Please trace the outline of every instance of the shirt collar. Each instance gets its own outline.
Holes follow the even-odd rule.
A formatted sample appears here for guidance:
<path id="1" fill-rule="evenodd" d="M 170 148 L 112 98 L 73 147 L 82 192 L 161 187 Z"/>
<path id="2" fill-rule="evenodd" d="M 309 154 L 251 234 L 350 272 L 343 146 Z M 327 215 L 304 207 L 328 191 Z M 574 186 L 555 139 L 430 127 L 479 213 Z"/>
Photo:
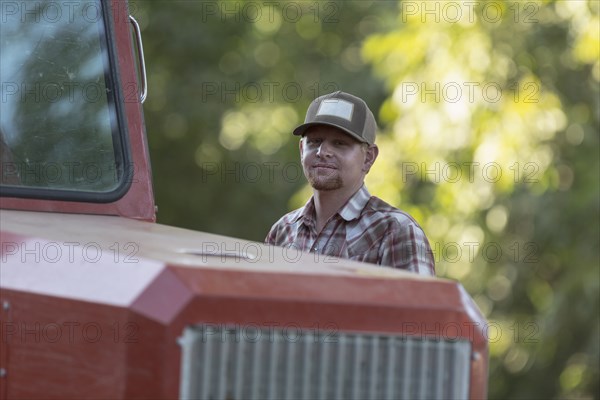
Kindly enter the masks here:
<path id="1" fill-rule="evenodd" d="M 364 208 L 369 200 L 371 196 L 367 189 L 365 185 L 362 185 L 360 189 L 356 192 L 338 212 L 338 213 L 344 220 L 349 221 L 359 218 Z"/>
<path id="2" fill-rule="evenodd" d="M 359 218 L 362 211 L 371 197 L 371 196 L 364 184 L 337 212 L 344 220 L 349 221 Z M 314 198 L 311 197 L 298 215 L 296 221 L 302 218 L 304 224 L 308 226 L 314 226 L 315 222 L 315 213 Z"/>

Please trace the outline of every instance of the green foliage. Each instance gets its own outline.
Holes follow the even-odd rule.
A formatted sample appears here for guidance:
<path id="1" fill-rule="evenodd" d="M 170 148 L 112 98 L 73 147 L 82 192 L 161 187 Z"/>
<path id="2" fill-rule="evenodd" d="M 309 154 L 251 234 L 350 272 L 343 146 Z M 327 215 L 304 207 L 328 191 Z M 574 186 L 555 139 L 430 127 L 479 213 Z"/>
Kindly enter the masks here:
<path id="1" fill-rule="evenodd" d="M 303 118 L 307 106 L 317 96 L 340 88 L 360 94 L 376 108 L 385 96 L 381 83 L 374 78 L 359 55 L 363 39 L 381 24 L 395 8 L 395 4 L 387 3 L 373 10 L 361 2 L 333 3 L 300 2 L 267 6 L 256 2 L 193 2 L 140 1 L 129 4 L 142 26 L 149 77 L 149 98 L 145 105 L 145 115 L 153 161 L 153 170 L 160 222 L 261 241 L 272 224 L 289 209 L 289 198 L 306 184 L 299 165 L 296 140 L 290 132 Z M 257 5 L 261 11 L 261 17 L 256 16 Z"/>
<path id="2" fill-rule="evenodd" d="M 418 216 L 438 252 L 438 273 L 462 281 L 496 330 L 490 334 L 490 398 L 598 397 L 598 199 L 598 84 L 600 74 L 597 2 L 560 2 L 552 3 L 523 3 L 513 2 L 479 3 L 473 11 L 474 18 L 457 20 L 442 11 L 447 3 L 441 2 L 439 22 L 422 13 L 401 13 L 397 28 L 367 38 L 362 55 L 374 65 L 375 73 L 384 79 L 392 95 L 381 110 L 381 119 L 387 123 L 386 135 L 379 145 L 394 149 L 385 155 L 389 163 L 373 173 L 372 186 L 376 191 L 395 191 L 399 203 Z M 394 170 L 398 184 L 390 189 L 389 170 Z M 485 14 L 491 3 L 501 11 Z M 399 10 L 411 11 L 404 2 Z M 410 173 L 419 168 L 420 175 Z"/>
<path id="3" fill-rule="evenodd" d="M 302 204 L 309 195 L 298 165 L 297 143 L 290 130 L 302 120 L 306 108 L 315 96 L 340 88 L 365 98 L 380 121 L 380 155 L 366 182 L 371 192 L 412 214 L 423 226 L 436 253 L 438 275 L 461 281 L 496 330 L 490 329 L 490 398 L 599 398 L 598 358 L 599 320 L 599 112 L 600 48 L 598 6 L 597 1 L 475 2 L 427 2 L 429 13 L 425 13 L 425 2 L 281 2 L 270 8 L 259 2 L 137 1 L 131 9 L 142 24 L 149 76 L 149 99 L 145 106 L 160 222 L 261 241 L 272 223 L 287 211 Z"/>

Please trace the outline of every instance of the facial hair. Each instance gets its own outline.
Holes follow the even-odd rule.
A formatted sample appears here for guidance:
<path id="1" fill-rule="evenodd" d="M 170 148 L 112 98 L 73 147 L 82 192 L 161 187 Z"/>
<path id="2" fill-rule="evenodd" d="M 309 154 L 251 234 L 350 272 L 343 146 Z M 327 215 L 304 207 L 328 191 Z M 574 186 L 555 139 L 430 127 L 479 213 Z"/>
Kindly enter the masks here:
<path id="1" fill-rule="evenodd" d="M 341 178 L 337 170 L 332 170 L 330 174 L 325 175 L 316 173 L 316 171 L 309 169 L 304 169 L 305 176 L 312 187 L 316 190 L 327 191 L 336 190 L 341 188 L 343 183 Z"/>

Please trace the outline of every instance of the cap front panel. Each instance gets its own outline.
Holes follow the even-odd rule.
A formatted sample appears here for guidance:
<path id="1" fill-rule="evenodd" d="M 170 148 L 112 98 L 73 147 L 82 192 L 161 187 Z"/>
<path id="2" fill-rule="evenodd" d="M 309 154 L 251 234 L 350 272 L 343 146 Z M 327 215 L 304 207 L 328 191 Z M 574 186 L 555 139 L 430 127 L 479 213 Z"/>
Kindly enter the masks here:
<path id="1" fill-rule="evenodd" d="M 323 115 L 339 117 L 348 121 L 352 121 L 352 116 L 354 108 L 354 104 L 344 100 L 338 99 L 324 99 L 321 103 L 317 112 L 316 116 L 321 116 Z"/>

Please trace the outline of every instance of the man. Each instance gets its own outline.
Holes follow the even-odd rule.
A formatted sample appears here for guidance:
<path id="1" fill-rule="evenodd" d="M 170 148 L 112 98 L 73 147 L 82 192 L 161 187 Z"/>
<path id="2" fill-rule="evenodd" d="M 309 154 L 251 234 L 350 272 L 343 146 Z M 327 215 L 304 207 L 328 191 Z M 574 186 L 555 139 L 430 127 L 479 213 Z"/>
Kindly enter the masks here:
<path id="1" fill-rule="evenodd" d="M 299 146 L 304 173 L 313 189 L 313 196 L 303 207 L 285 215 L 273 225 L 266 239 L 269 244 L 286 247 L 397 268 L 425 275 L 435 275 L 432 253 L 424 232 L 412 217 L 370 194 L 364 185 L 364 179 L 378 156 L 378 148 L 375 144 L 376 124 L 373 114 L 363 100 L 350 94 L 339 91 L 316 98 L 309 106 L 304 123 L 294 130 L 292 134 L 302 136 Z"/>

